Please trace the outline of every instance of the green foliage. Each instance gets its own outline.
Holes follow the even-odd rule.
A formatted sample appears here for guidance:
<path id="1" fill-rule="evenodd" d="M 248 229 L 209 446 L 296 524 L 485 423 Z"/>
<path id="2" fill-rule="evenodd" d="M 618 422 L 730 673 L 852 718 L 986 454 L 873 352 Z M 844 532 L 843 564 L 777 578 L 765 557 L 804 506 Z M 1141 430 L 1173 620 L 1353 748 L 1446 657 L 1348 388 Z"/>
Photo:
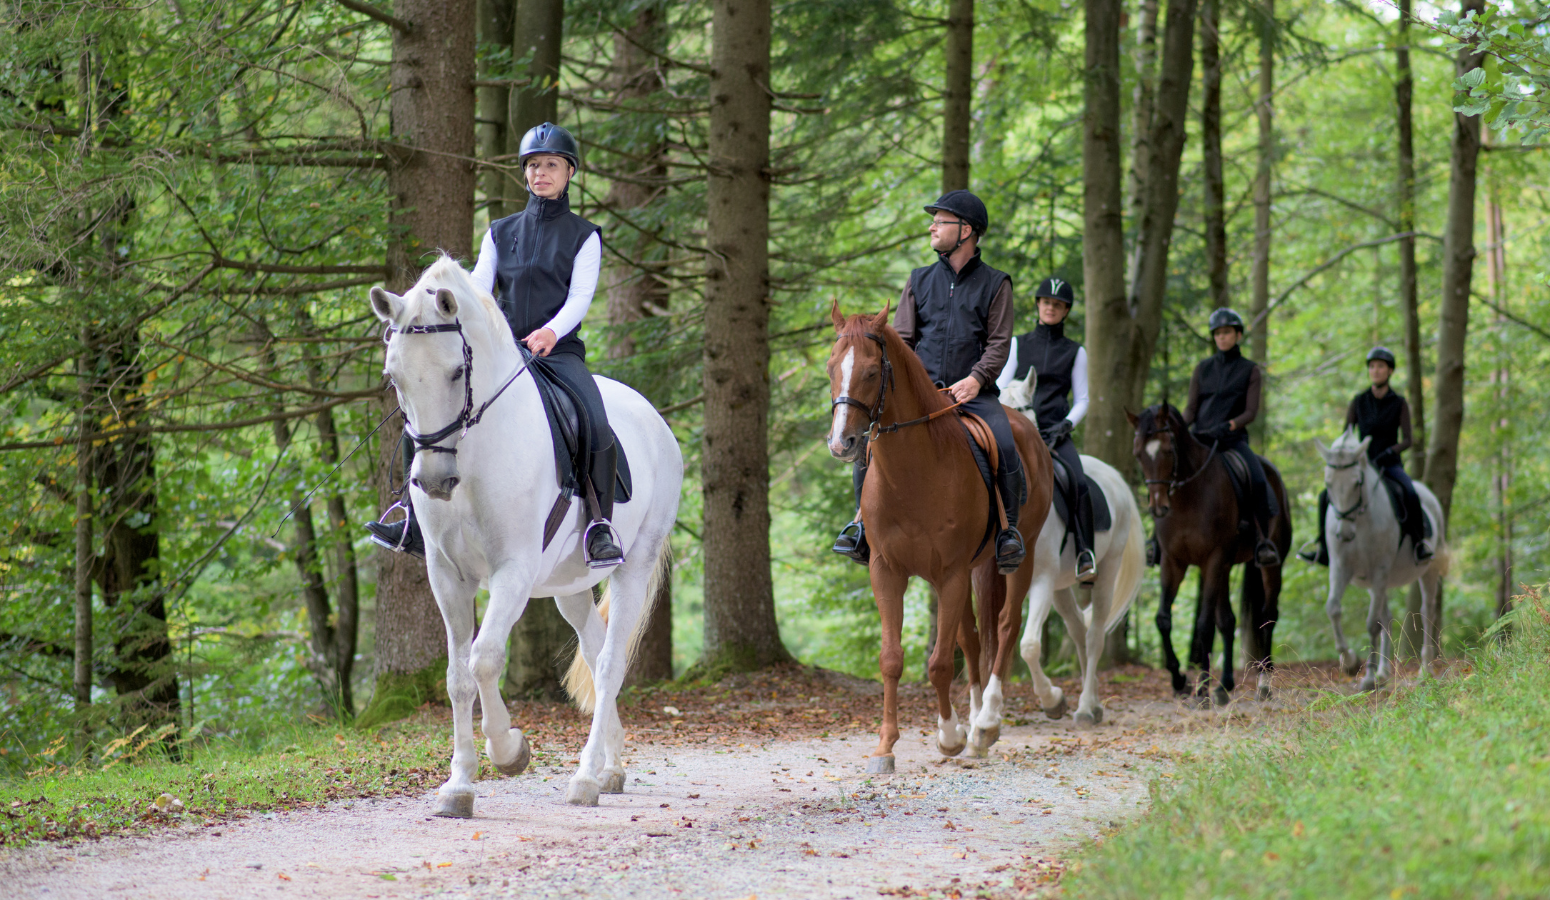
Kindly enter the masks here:
<path id="1" fill-rule="evenodd" d="M 377 675 L 370 701 L 353 723 L 358 730 L 370 730 L 387 723 L 407 718 L 427 703 L 438 702 L 446 696 L 446 662 L 444 658 L 417 672 L 405 673 L 382 672 Z"/>
<path id="2" fill-rule="evenodd" d="M 1465 116 L 1482 116 L 1483 121 L 1504 133 L 1519 131 L 1522 144 L 1538 144 L 1550 131 L 1550 107 L 1543 98 L 1550 87 L 1550 32 L 1545 31 L 1545 6 L 1533 3 L 1508 5 L 1488 4 L 1482 12 L 1471 10 L 1464 16 L 1446 8 L 1438 13 L 1435 28 L 1457 41 L 1457 48 L 1493 58 L 1494 65 L 1476 67 L 1458 77 L 1454 83 L 1456 111 Z"/>
<path id="3" fill-rule="evenodd" d="M 1542 664 L 1550 646 L 1550 613 L 1539 591 L 1518 597 L 1522 607 L 1506 642 L 1490 642 L 1473 655 L 1474 672 L 1377 695 L 1339 696 L 1328 711 L 1271 740 L 1241 743 L 1214 759 L 1186 764 L 1171 788 L 1153 785 L 1153 808 L 1144 818 L 1091 853 L 1065 887 L 1070 897 L 1215 896 L 1286 898 L 1346 896 L 1541 897 L 1550 885 L 1550 813 L 1538 799 L 1550 792 L 1550 670 Z"/>

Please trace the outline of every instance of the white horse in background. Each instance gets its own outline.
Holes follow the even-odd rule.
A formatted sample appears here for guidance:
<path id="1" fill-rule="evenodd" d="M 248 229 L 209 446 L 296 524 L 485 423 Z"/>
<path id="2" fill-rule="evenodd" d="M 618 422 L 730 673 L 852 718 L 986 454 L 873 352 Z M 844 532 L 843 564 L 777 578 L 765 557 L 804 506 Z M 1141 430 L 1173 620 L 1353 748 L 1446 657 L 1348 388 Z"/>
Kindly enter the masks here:
<path id="1" fill-rule="evenodd" d="M 1379 471 L 1366 457 L 1370 438 L 1359 441 L 1353 429 L 1348 429 L 1330 446 L 1314 441 L 1325 462 L 1324 478 L 1330 504 L 1322 526 L 1329 555 L 1329 589 L 1327 607 L 1344 672 L 1354 677 L 1361 663 L 1348 646 L 1341 625 L 1341 599 L 1349 583 L 1367 587 L 1371 598 L 1367 626 L 1371 642 L 1367 665 L 1358 689 L 1365 692 L 1388 683 L 1391 677 L 1391 615 L 1387 599 L 1388 591 L 1421 580 L 1423 633 L 1421 677 L 1428 677 L 1440 636 L 1439 583 L 1448 568 L 1445 523 L 1439 501 L 1423 483 L 1415 483 L 1421 506 L 1432 527 L 1433 559 L 1417 564 L 1411 539 L 1404 537 L 1401 522 Z"/>
<path id="2" fill-rule="evenodd" d="M 1042 629 L 1052 607 L 1059 612 L 1076 647 L 1083 685 L 1074 719 L 1082 726 L 1101 723 L 1103 715 L 1098 689 L 1098 669 L 1106 634 L 1121 620 L 1139 592 L 1144 566 L 1144 529 L 1133 493 L 1119 472 L 1096 457 L 1081 455 L 1082 464 L 1106 500 L 1113 520 L 1110 530 L 1094 532 L 1096 575 L 1086 607 L 1078 603 L 1074 541 L 1065 540 L 1066 526 L 1054 504 L 1034 545 L 1035 568 L 1029 592 L 1030 606 L 1019 650 L 1033 677 L 1034 687 L 1047 716 L 1060 719 L 1067 712 L 1067 701 L 1061 689 L 1050 682 L 1041 669 Z M 1032 370 L 1025 379 L 1012 383 L 1002 394 L 1002 403 L 1033 417 L 1031 406 L 1038 374 Z"/>
<path id="3" fill-rule="evenodd" d="M 533 374 L 526 371 L 508 324 L 488 293 L 478 290 L 458 262 L 443 256 L 402 298 L 378 287 L 370 292 L 372 311 L 388 326 L 385 372 L 391 379 L 410 429 L 423 439 L 409 474 L 411 498 L 426 541 L 429 580 L 448 633 L 447 689 L 453 708 L 454 747 L 450 779 L 439 788 L 435 816 L 471 817 L 479 758 L 473 735 L 472 704 L 477 690 L 483 712 L 482 728 L 490 761 L 506 775 L 521 773 L 530 758 L 527 740 L 512 724 L 500 692 L 509 633 L 532 597 L 552 597 L 579 637 L 579 649 L 566 684 L 585 711 L 592 711 L 591 731 L 564 798 L 570 804 L 595 806 L 600 793 L 622 793 L 625 780 L 622 757 L 624 734 L 615 702 L 658 578 L 671 564 L 668 536 L 676 518 L 683 472 L 681 451 L 669 427 L 644 396 L 607 378 L 596 378 L 616 437 L 627 454 L 634 480 L 631 499 L 616 506 L 613 524 L 627 560 L 611 570 L 590 570 L 582 555 L 585 502 L 574 501 L 546 550 L 542 545 L 545 520 L 560 494 L 551 432 Z M 483 621 L 476 624 L 475 596 L 482 585 L 491 592 Z M 592 587 L 607 576 L 610 585 L 602 607 L 594 607 Z"/>

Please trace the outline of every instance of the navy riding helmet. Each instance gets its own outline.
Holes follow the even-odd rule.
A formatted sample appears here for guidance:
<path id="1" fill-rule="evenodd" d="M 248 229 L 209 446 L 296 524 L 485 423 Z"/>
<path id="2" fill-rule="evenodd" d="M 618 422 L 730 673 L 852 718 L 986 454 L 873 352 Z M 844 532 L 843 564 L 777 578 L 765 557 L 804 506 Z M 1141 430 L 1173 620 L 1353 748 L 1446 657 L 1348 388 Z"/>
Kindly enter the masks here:
<path id="1" fill-rule="evenodd" d="M 524 165 L 530 156 L 541 154 L 557 155 L 567 159 L 572 166 L 579 169 L 579 146 L 574 136 L 564 128 L 549 122 L 545 122 L 528 130 L 522 138 L 519 148 L 519 159 Z"/>

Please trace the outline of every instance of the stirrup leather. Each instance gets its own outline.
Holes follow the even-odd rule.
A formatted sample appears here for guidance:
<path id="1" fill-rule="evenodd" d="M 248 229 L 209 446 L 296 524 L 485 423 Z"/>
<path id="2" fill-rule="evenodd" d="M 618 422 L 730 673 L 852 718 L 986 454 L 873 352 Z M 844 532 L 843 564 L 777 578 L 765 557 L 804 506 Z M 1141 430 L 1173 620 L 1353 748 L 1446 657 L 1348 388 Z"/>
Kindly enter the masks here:
<path id="1" fill-rule="evenodd" d="M 614 567 L 624 562 L 624 556 L 616 531 L 608 519 L 599 518 L 588 525 L 583 534 L 582 543 L 584 558 L 589 568 L 597 569 Z M 619 555 L 615 557 L 607 557 L 593 558 L 591 550 L 591 541 L 594 533 L 598 528 L 603 528 L 614 547 L 619 550 Z"/>

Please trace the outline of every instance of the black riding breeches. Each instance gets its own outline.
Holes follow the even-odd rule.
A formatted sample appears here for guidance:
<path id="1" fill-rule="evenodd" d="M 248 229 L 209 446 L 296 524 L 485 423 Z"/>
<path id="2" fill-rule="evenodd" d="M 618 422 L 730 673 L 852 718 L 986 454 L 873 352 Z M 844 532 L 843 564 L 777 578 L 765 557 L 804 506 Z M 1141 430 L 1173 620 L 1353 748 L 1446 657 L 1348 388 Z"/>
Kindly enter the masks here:
<path id="1" fill-rule="evenodd" d="M 589 450 L 595 453 L 606 449 L 612 444 L 614 436 L 608 423 L 606 411 L 597 384 L 580 355 L 567 352 L 558 352 L 546 357 L 535 358 L 535 363 L 542 366 L 568 387 L 579 397 L 590 425 L 589 438 Z"/>
<path id="2" fill-rule="evenodd" d="M 1059 458 L 1066 468 L 1071 479 L 1072 488 L 1067 499 L 1073 504 L 1071 508 L 1073 512 L 1077 508 L 1074 504 L 1078 503 L 1088 490 L 1078 450 L 1069 436 L 1062 436 L 1051 449 L 1052 453 Z"/>
<path id="3" fill-rule="evenodd" d="M 1227 446 L 1218 445 L 1221 452 L 1233 451 L 1246 463 L 1250 478 L 1252 490 L 1251 504 L 1257 508 L 1262 525 L 1268 536 L 1269 522 L 1279 515 L 1279 504 L 1270 488 L 1262 465 L 1247 439 L 1243 438 Z"/>
<path id="4" fill-rule="evenodd" d="M 1001 464 L 1001 470 L 1007 474 L 1021 470 L 1021 461 L 1005 410 L 1000 401 L 999 396 L 981 393 L 971 400 L 963 404 L 958 408 L 979 415 L 990 427 L 995 439 Z"/>
<path id="5" fill-rule="evenodd" d="M 1400 485 L 1403 493 L 1404 510 L 1396 512 L 1396 518 L 1401 519 L 1402 532 L 1411 537 L 1414 543 L 1418 544 L 1424 539 L 1425 533 L 1424 513 L 1421 506 L 1418 494 L 1411 479 L 1405 471 L 1402 464 L 1395 464 L 1382 468 L 1382 475 Z"/>

